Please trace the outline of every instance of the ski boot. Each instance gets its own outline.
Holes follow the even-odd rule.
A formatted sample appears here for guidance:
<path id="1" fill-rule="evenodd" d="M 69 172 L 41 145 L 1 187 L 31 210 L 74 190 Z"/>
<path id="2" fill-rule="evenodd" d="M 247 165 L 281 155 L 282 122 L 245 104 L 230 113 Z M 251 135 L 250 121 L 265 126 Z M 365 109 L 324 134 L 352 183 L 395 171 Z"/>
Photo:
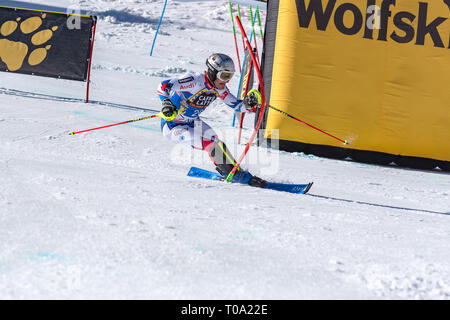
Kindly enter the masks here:
<path id="1" fill-rule="evenodd" d="M 265 188 L 268 182 L 256 176 L 252 176 L 248 183 L 249 185 L 254 187 Z"/>
<path id="2" fill-rule="evenodd" d="M 266 186 L 267 182 L 264 180 L 256 176 L 254 176 L 247 171 L 241 169 L 236 172 L 231 181 L 231 182 L 238 183 L 247 184 L 254 187 L 258 187 L 263 188 Z M 216 167 L 216 170 L 225 178 L 229 175 L 224 171 L 218 167 Z"/>

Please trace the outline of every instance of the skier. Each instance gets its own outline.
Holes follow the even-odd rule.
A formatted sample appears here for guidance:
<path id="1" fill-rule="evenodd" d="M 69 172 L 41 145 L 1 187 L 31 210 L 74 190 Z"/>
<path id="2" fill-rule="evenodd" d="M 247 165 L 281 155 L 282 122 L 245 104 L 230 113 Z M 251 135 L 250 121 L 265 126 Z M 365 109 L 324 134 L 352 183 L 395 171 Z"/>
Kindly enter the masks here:
<path id="1" fill-rule="evenodd" d="M 206 69 L 205 73 L 188 74 L 180 78 L 175 78 L 163 81 L 159 86 L 157 91 L 162 102 L 161 118 L 161 129 L 164 136 L 170 140 L 179 143 L 189 143 L 193 148 L 206 151 L 216 166 L 216 169 L 225 179 L 235 166 L 236 162 L 226 146 L 209 125 L 199 118 L 200 114 L 214 101 L 219 98 L 235 111 L 246 112 L 254 112 L 261 98 L 259 92 L 253 89 L 244 100 L 239 100 L 227 89 L 227 84 L 232 78 L 235 72 L 234 62 L 228 55 L 216 53 L 208 57 L 206 61 Z M 251 174 L 239 167 L 232 181 L 244 183 L 262 188 L 266 186 L 266 181 Z"/>

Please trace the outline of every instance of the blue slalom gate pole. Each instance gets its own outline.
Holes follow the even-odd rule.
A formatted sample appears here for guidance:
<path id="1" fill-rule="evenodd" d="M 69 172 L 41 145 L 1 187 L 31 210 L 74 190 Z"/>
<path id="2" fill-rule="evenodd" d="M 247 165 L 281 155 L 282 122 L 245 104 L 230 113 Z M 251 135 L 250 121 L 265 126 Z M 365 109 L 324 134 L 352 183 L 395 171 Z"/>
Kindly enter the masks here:
<path id="1" fill-rule="evenodd" d="M 157 36 L 162 22 L 166 7 L 167 3 L 167 0 L 165 0 L 164 6 L 163 9 L 158 25 L 155 36 L 153 42 L 150 54 L 151 57 L 153 52 L 153 51 Z"/>

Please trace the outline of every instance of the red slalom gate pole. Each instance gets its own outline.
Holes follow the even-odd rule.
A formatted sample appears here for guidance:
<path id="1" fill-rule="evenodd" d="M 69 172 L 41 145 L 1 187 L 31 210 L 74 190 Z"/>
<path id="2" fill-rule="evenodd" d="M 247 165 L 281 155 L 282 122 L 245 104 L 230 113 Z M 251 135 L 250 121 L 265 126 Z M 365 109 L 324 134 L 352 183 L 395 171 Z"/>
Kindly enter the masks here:
<path id="1" fill-rule="evenodd" d="M 75 136 L 74 135 L 91 131 L 102 129 L 115 126 L 126 124 L 130 123 L 144 120 L 154 118 L 160 116 L 160 113 L 154 115 L 136 119 L 125 121 L 118 123 L 108 125 L 80 131 L 74 132 L 76 131 L 73 131 L 69 134 L 73 136 Z"/>
<path id="2" fill-rule="evenodd" d="M 308 126 L 309 127 L 318 131 L 329 136 L 330 137 L 339 141 L 346 145 L 348 145 L 349 144 L 347 140 L 345 140 L 341 139 L 322 130 L 293 116 L 277 108 L 270 105 L 267 105 L 268 107 L 285 115 L 291 118 Z"/>
<path id="3" fill-rule="evenodd" d="M 236 31 L 234 23 L 233 16 L 231 0 L 229 2 L 229 6 L 231 17 L 231 19 L 233 30 L 235 44 L 237 55 L 238 63 L 240 72 L 241 74 L 241 66 L 239 52 L 237 42 Z"/>
<path id="4" fill-rule="evenodd" d="M 234 34 L 234 38 L 236 49 L 238 62 L 239 68 L 240 74 L 241 72 L 241 66 L 239 53 L 238 48 L 236 34 Z"/>
<path id="5" fill-rule="evenodd" d="M 91 41 L 91 46 L 89 60 L 88 71 L 87 82 L 86 99 L 86 103 L 89 103 L 90 82 L 91 69 L 93 53 L 94 43 L 96 30 L 97 20 L 95 17 L 95 19 L 92 32 Z"/>
<path id="6" fill-rule="evenodd" d="M 237 15 L 235 18 L 243 36 L 249 53 L 251 56 L 257 75 L 258 75 L 261 91 L 262 102 L 258 121 L 255 130 L 246 146 L 244 151 L 237 161 L 234 167 L 227 177 L 225 181 L 230 182 L 238 169 L 249 150 L 251 145 L 256 137 L 262 122 L 266 106 L 265 99 L 265 92 L 261 72 L 253 51 L 241 22 Z"/>
<path id="7" fill-rule="evenodd" d="M 238 12 L 239 19 L 241 19 L 241 14 L 240 7 L 239 3 L 237 4 Z M 243 46 L 244 55 L 245 53 L 245 47 L 244 36 L 241 34 Z"/>
<path id="8" fill-rule="evenodd" d="M 240 124 L 238 136 L 238 144 L 240 144 L 242 132 L 243 126 L 243 124 L 245 113 L 241 112 L 240 117 Z"/>
<path id="9" fill-rule="evenodd" d="M 242 113 L 241 111 L 240 118 L 240 122 L 238 136 L 238 144 L 242 143 L 241 142 L 241 138 L 243 126 L 244 116 L 245 118 L 245 113 Z M 248 94 L 250 85 L 250 81 L 248 81 L 246 85 L 245 92 L 245 96 Z M 253 63 L 251 63 L 250 68 L 250 76 L 253 72 Z"/>

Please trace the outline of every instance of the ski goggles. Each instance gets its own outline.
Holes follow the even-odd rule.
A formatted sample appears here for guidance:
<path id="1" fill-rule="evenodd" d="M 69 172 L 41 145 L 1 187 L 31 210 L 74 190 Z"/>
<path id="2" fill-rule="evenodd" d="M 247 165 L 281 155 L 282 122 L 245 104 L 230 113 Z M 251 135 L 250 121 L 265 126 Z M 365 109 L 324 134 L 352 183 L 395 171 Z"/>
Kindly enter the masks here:
<path id="1" fill-rule="evenodd" d="M 228 82 L 233 78 L 234 74 L 234 72 L 221 71 L 217 73 L 217 78 L 220 80 L 224 82 Z"/>

